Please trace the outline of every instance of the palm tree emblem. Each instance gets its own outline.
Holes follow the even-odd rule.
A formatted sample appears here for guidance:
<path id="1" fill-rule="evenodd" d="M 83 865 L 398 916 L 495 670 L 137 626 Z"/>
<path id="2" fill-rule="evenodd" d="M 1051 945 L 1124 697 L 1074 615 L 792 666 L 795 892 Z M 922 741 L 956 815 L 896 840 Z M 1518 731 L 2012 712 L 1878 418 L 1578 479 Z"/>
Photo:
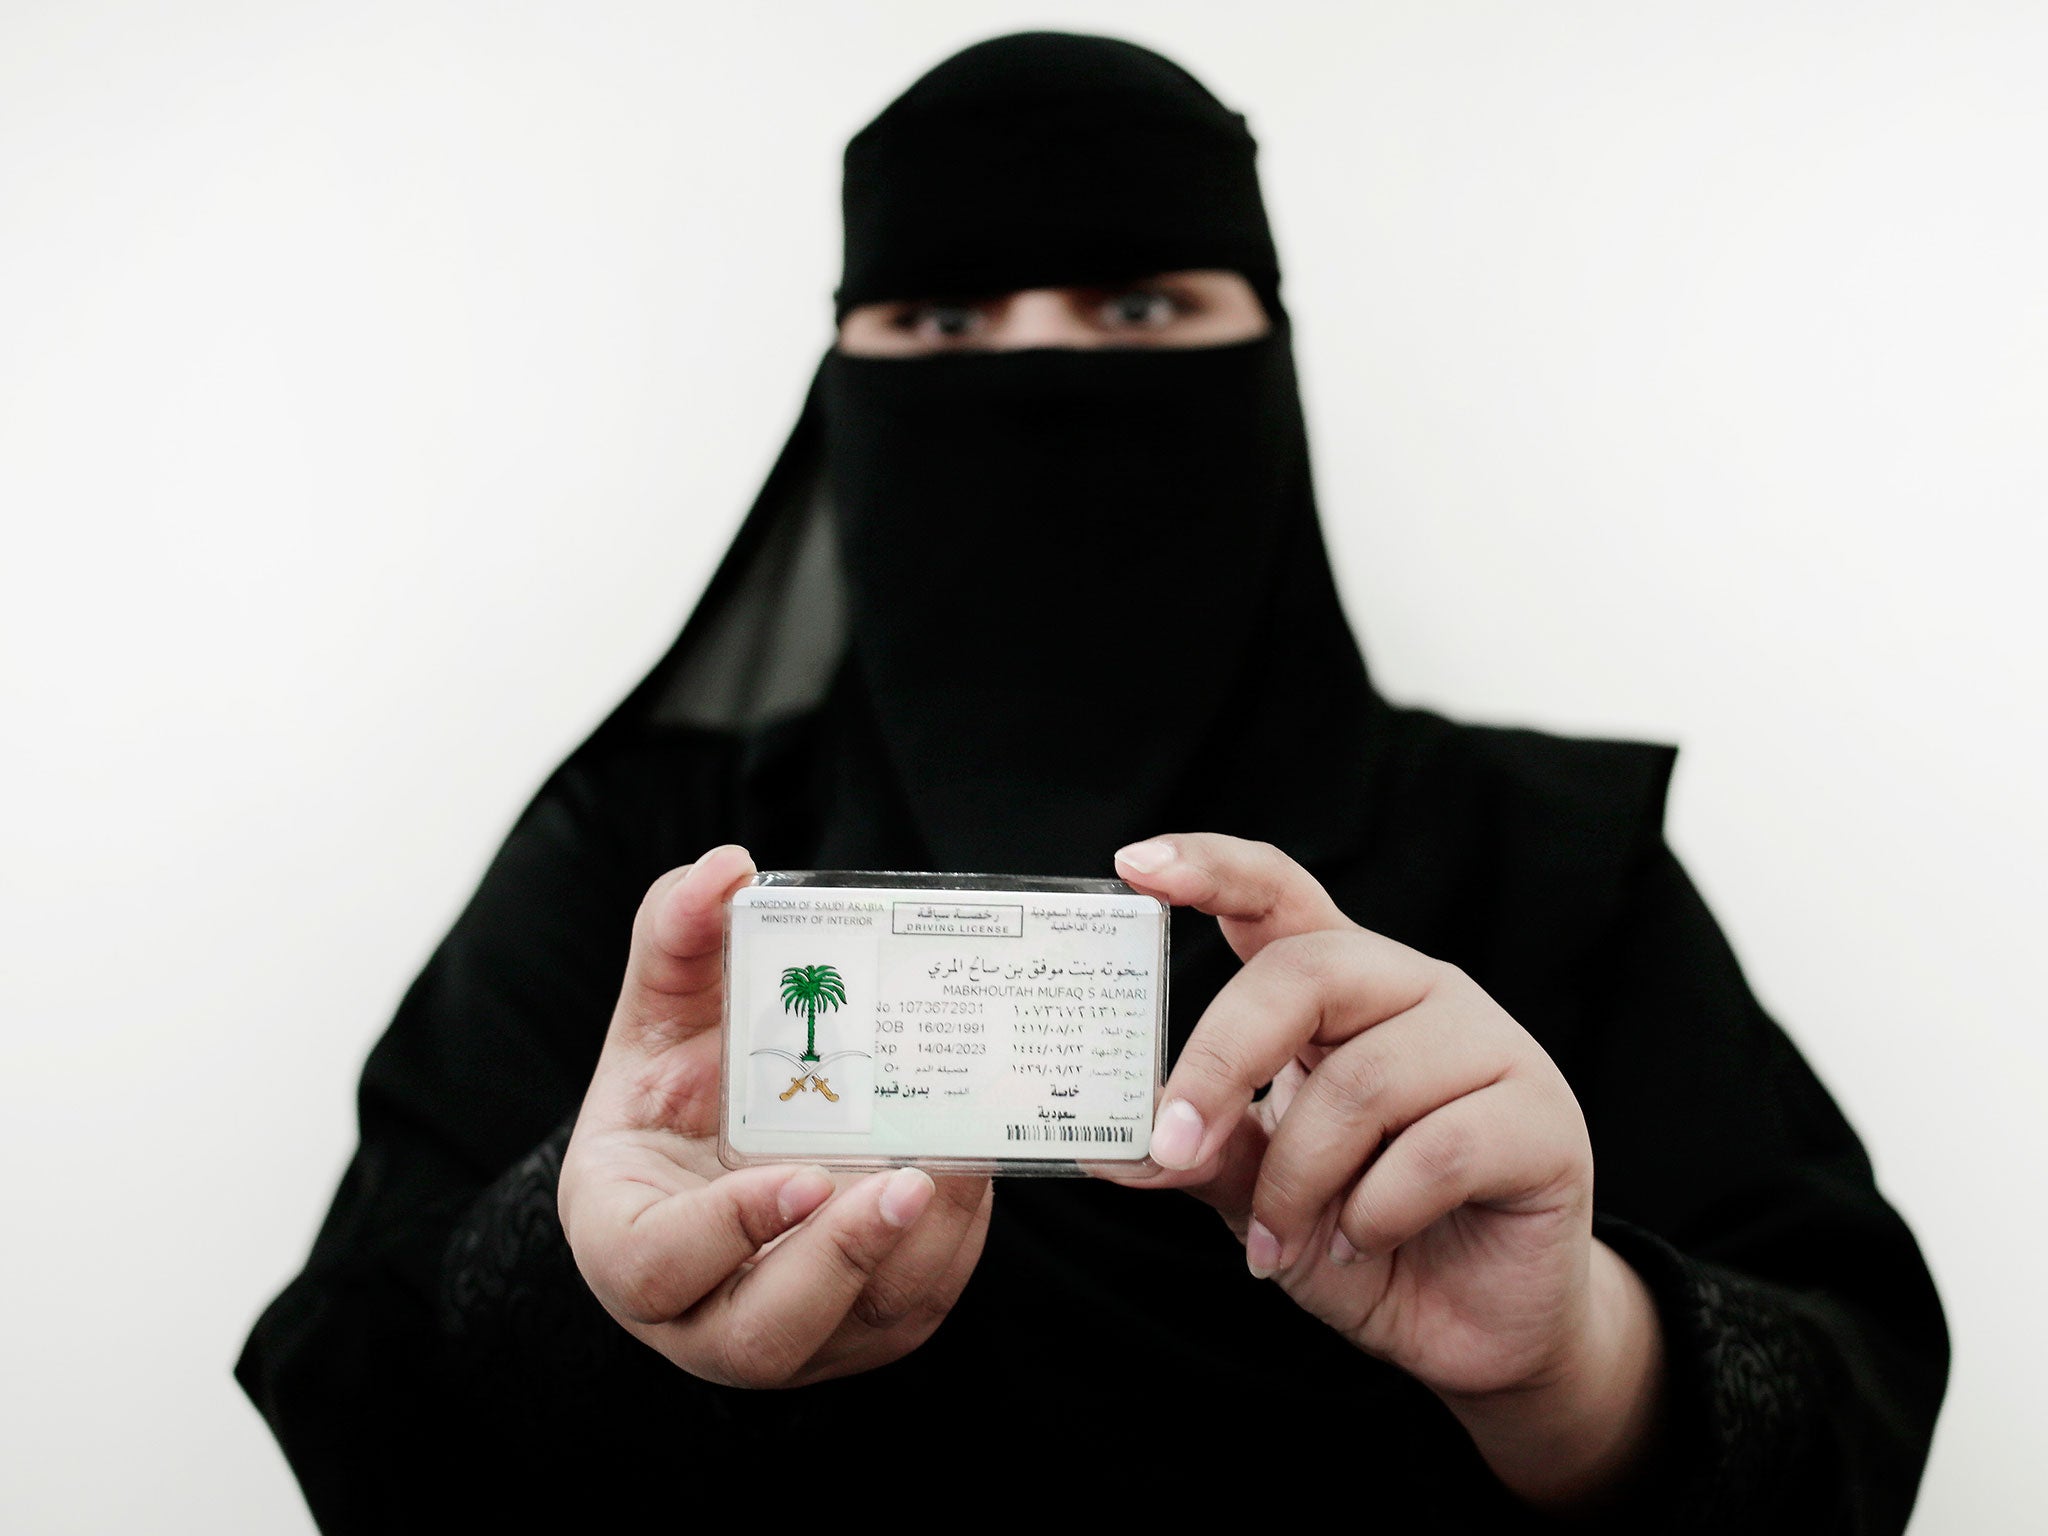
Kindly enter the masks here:
<path id="1" fill-rule="evenodd" d="M 806 1049 L 799 1059 L 802 1063 L 817 1063 L 820 1059 L 816 1050 L 815 1027 L 817 1013 L 841 1007 L 846 1001 L 843 979 L 831 964 L 787 967 L 781 974 L 781 993 L 784 1011 L 804 1013 L 807 1025 Z"/>

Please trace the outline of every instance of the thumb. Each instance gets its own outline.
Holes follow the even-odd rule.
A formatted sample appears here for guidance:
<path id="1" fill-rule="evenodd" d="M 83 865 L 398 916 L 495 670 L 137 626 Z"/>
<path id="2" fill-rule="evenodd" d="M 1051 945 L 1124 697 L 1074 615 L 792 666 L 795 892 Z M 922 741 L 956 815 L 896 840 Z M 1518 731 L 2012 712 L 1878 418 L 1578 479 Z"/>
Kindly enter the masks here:
<path id="1" fill-rule="evenodd" d="M 1131 1188 L 1183 1190 L 1212 1206 L 1242 1240 L 1251 1219 L 1252 1201 L 1269 1136 L 1254 1108 L 1248 1106 L 1231 1136 L 1200 1166 L 1185 1171 L 1153 1166 L 1141 1172 L 1132 1172 L 1127 1165 L 1084 1162 L 1081 1166 L 1092 1176 Z"/>
<path id="2" fill-rule="evenodd" d="M 664 874 L 651 885 L 636 914 L 624 983 L 612 1026 L 613 1044 L 641 1053 L 661 1049 L 717 1025 L 721 1014 L 723 967 L 723 902 L 756 873 L 753 858 L 743 846 L 728 844 L 713 848 L 694 862 Z"/>
<path id="3" fill-rule="evenodd" d="M 1251 1219 L 1253 1198 L 1269 1135 L 1256 1114 L 1248 1111 L 1225 1143 L 1185 1188 L 1215 1209 L 1242 1240 Z"/>

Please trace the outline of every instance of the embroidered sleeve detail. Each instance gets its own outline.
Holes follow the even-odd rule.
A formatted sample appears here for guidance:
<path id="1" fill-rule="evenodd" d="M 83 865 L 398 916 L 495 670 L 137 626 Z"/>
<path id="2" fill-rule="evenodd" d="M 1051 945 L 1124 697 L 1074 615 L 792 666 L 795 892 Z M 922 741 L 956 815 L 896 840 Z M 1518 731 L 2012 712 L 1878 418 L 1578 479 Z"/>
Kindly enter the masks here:
<path id="1" fill-rule="evenodd" d="M 1831 1453 L 1813 1435 L 1819 1367 L 1810 1342 L 1784 1292 L 1721 1267 L 1687 1257 L 1653 1234 L 1604 1217 L 1596 1225 L 1596 1234 L 1639 1271 L 1656 1302 L 1666 1339 L 1668 1406 L 1666 1464 L 1648 1496 L 1662 1511 L 1660 1529 L 1690 1532 L 1756 1532 L 1795 1528 L 1802 1515 L 1787 1501 L 1791 1491 L 1827 1484 L 1813 1460 Z"/>
<path id="2" fill-rule="evenodd" d="M 596 1300 L 577 1267 L 560 1222 L 556 1198 L 563 1156 L 574 1122 L 572 1117 L 490 1186 L 473 1203 L 455 1228 L 445 1252 L 440 1309 L 456 1367 L 511 1382 L 543 1375 L 556 1390 L 592 1383 L 638 1345 Z"/>

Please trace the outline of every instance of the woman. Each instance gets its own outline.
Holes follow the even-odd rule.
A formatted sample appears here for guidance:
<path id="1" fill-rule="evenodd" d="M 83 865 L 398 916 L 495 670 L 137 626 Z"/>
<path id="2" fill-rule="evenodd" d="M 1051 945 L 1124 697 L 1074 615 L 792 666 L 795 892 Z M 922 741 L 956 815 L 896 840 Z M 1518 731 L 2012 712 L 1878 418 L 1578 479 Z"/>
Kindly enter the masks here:
<path id="1" fill-rule="evenodd" d="M 238 1367 L 328 1529 L 692 1512 L 716 1489 L 749 1508 L 828 1507 L 882 1485 L 1073 1517 L 1073 1491 L 1126 1481 L 1150 1503 L 1257 1485 L 1264 1504 L 1337 1479 L 1368 1516 L 1454 1531 L 1606 1519 L 1628 1529 L 1896 1531 L 1905 1522 L 1946 1377 L 1947 1339 L 1927 1271 L 1836 1108 L 1757 1000 L 1659 831 L 1671 749 L 1462 725 L 1378 697 L 1338 604 L 1317 525 L 1278 273 L 1243 124 L 1175 65 L 1121 42 L 1035 33 L 971 47 L 919 81 L 848 146 L 840 332 L 785 453 L 677 646 L 538 794 L 365 1067 L 358 1150 L 305 1271 L 265 1312 Z M 1174 902 L 1172 1052 L 1150 1180 L 1013 1182 L 719 1167 L 709 1148 L 717 1054 L 719 900 L 755 866 L 1095 874 L 1112 857 L 1121 876 Z"/>

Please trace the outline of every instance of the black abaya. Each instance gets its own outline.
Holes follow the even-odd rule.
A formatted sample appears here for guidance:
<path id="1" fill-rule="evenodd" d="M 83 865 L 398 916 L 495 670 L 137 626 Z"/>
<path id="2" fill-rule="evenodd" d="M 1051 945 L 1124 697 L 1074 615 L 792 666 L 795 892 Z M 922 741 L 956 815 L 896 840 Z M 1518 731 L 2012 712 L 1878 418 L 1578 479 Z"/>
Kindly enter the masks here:
<path id="1" fill-rule="evenodd" d="M 811 865 L 833 788 L 818 743 L 839 700 L 754 737 L 682 730 L 572 763 L 529 808 L 370 1059 L 362 1085 L 363 1140 L 305 1271 L 263 1313 L 236 1372 L 279 1436 L 325 1530 L 408 1530 L 437 1518 L 529 1526 L 540 1509 L 640 1520 L 780 1499 L 792 1458 L 836 1466 L 851 1484 L 867 1459 L 915 1450 L 918 1498 L 980 1500 L 1076 1433 L 1105 1436 L 1085 1465 L 1192 1491 L 1209 1474 L 1277 1490 L 1327 1456 L 1397 1529 L 1537 1529 L 1503 1494 L 1450 1415 L 1423 1388 L 1354 1351 L 1244 1269 L 1241 1247 L 1208 1208 L 1185 1196 L 1069 1181 L 1004 1184 L 983 1259 L 954 1314 L 921 1350 L 884 1370 L 798 1391 L 752 1394 L 692 1380 L 618 1329 L 581 1284 L 554 1213 L 554 1175 L 615 1000 L 633 908 L 653 877 L 727 837 L 747 842 L 764 867 Z M 1382 807 L 1361 857 L 1320 874 L 1354 918 L 1467 969 L 1560 1061 L 1587 1111 L 1598 1170 L 1598 1231 L 1643 1273 L 1657 1299 L 1673 1362 L 1672 1464 L 1631 1518 L 1634 1530 L 1887 1531 L 1903 1526 L 1943 1385 L 1947 1346 L 1939 1307 L 1910 1235 L 1878 1193 L 1855 1137 L 1778 1027 L 1765 1015 L 1658 830 L 1669 750 L 1463 725 L 1395 708 L 1363 804 Z M 1176 912 L 1172 1033 L 1180 1041 L 1233 964 L 1208 920 Z"/>

